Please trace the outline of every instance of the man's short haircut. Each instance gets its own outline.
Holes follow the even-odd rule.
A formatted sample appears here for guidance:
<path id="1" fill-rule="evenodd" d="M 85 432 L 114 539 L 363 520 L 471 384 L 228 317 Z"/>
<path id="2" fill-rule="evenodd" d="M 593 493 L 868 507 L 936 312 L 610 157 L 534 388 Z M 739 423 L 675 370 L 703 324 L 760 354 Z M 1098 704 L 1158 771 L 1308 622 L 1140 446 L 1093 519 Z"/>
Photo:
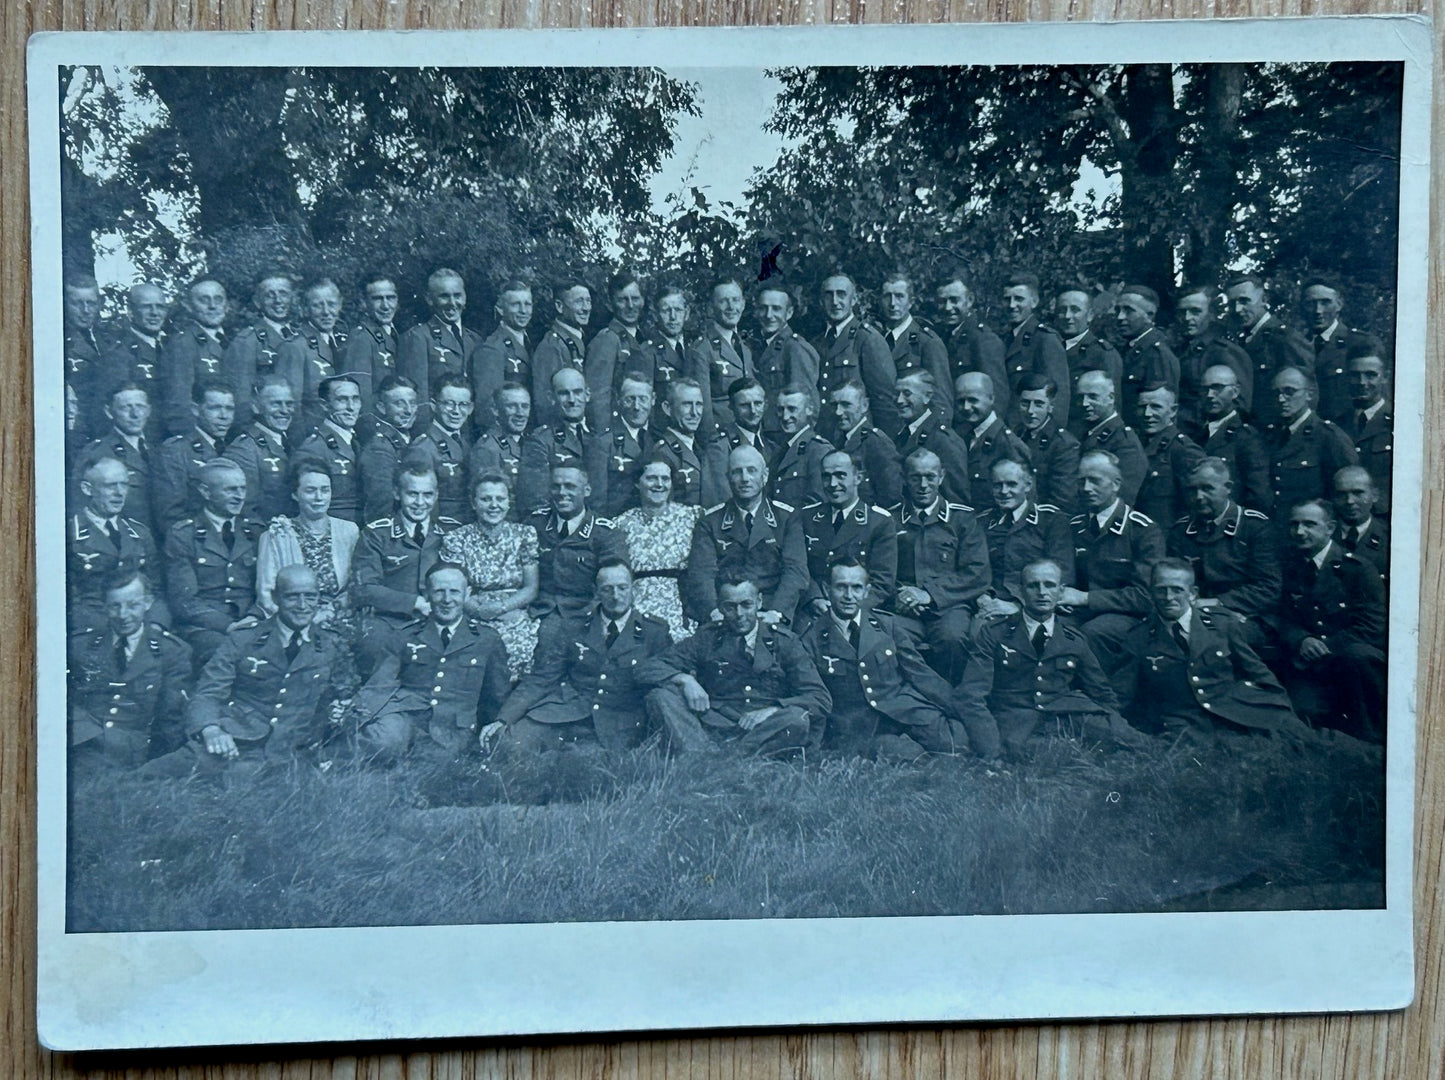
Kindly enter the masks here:
<path id="1" fill-rule="evenodd" d="M 1152 288 L 1145 285 L 1131 284 L 1123 287 L 1120 291 L 1120 296 L 1133 294 L 1143 300 L 1157 311 L 1160 305 L 1160 299 L 1158 293 Z"/>
<path id="2" fill-rule="evenodd" d="M 587 283 L 577 276 L 568 275 L 558 279 L 553 283 L 552 290 L 554 300 L 559 299 L 566 293 L 577 287 L 587 289 L 590 297 L 591 290 Z"/>
<path id="3" fill-rule="evenodd" d="M 1041 289 L 1039 276 L 1031 271 L 1020 269 L 1013 269 L 1004 277 L 1003 288 L 1025 287 L 1030 289 L 1036 296 L 1040 295 Z"/>
<path id="4" fill-rule="evenodd" d="M 1119 458 L 1111 452 L 1103 449 L 1094 449 L 1084 452 L 1080 458 L 1079 465 L 1081 469 L 1085 461 L 1090 460 L 1102 461 L 1112 470 L 1116 479 L 1123 479 L 1119 464 Z"/>
<path id="5" fill-rule="evenodd" d="M 408 377 L 400 374 L 388 374 L 377 387 L 376 395 L 382 397 L 397 389 L 409 389 L 414 391 L 418 390 L 416 383 Z"/>
<path id="6" fill-rule="evenodd" d="M 1372 358 L 1379 359 L 1382 365 L 1386 365 L 1386 352 L 1383 342 L 1373 335 L 1361 335 L 1350 342 L 1346 351 L 1346 361 L 1364 358 Z"/>
<path id="7" fill-rule="evenodd" d="M 552 463 L 549 469 L 549 475 L 554 475 L 559 472 L 566 471 L 574 471 L 581 474 L 585 481 L 591 483 L 583 459 L 575 456 L 568 456 Z"/>
<path id="8" fill-rule="evenodd" d="M 955 393 L 959 382 L 970 376 L 981 381 L 991 398 L 996 396 L 996 389 L 992 377 L 986 372 L 970 370 L 958 373 L 953 381 Z"/>
<path id="9" fill-rule="evenodd" d="M 1196 574 L 1193 564 L 1188 560 L 1172 556 L 1159 559 L 1153 566 L 1150 573 L 1150 584 L 1153 585 L 1161 571 L 1170 571 L 1187 574 L 1192 585 L 1196 580 Z"/>
<path id="10" fill-rule="evenodd" d="M 1337 490 L 1340 477 L 1348 473 L 1362 480 L 1373 490 L 1377 492 L 1379 486 L 1374 478 L 1363 465 L 1346 465 L 1337 470 L 1332 478 L 1332 486 Z"/>
<path id="11" fill-rule="evenodd" d="M 614 274 L 608 284 L 608 297 L 615 297 L 632 285 L 637 285 L 641 290 L 641 282 L 637 275 L 629 269 L 623 269 Z"/>
<path id="12" fill-rule="evenodd" d="M 810 416 L 815 418 L 820 410 L 820 403 L 817 390 L 814 386 L 802 383 L 791 383 L 778 392 L 777 398 L 780 399 L 784 396 L 800 396 L 804 398 L 807 411 Z"/>
<path id="13" fill-rule="evenodd" d="M 668 401 L 674 400 L 677 391 L 683 389 L 690 389 L 702 392 L 702 387 L 699 381 L 690 377 L 682 377 L 671 380 L 668 384 Z"/>
<path id="14" fill-rule="evenodd" d="M 1317 394 L 1318 388 L 1317 381 L 1312 373 L 1302 368 L 1290 365 L 1278 369 L 1271 379 L 1271 385 L 1281 376 L 1287 373 L 1294 373 L 1300 376 L 1306 388 L 1313 394 Z"/>
<path id="15" fill-rule="evenodd" d="M 433 290 L 442 281 L 449 278 L 453 278 L 463 283 L 465 288 L 465 281 L 461 273 L 448 267 L 438 267 L 428 277 L 426 283 L 427 293 L 430 294 Z"/>
<path id="16" fill-rule="evenodd" d="M 755 290 L 755 302 L 761 303 L 761 297 L 767 293 L 782 293 L 788 304 L 796 309 L 799 301 L 795 295 L 794 289 L 780 280 L 773 279 L 761 283 Z"/>
<path id="17" fill-rule="evenodd" d="M 727 286 L 735 286 L 742 292 L 741 278 L 737 275 L 729 273 L 723 273 L 714 277 L 709 287 L 709 297 L 719 288 Z"/>
<path id="18" fill-rule="evenodd" d="M 629 370 L 624 372 L 618 382 L 619 392 L 622 385 L 629 382 L 640 385 L 645 387 L 650 395 L 653 391 L 653 382 L 645 373 L 635 370 Z"/>
<path id="19" fill-rule="evenodd" d="M 1031 571 L 1038 567 L 1045 566 L 1053 567 L 1058 574 L 1063 585 L 1064 571 L 1062 564 L 1056 559 L 1049 557 L 1042 557 L 1030 561 L 1021 568 L 1020 575 L 1020 580 Z"/>
<path id="20" fill-rule="evenodd" d="M 1049 400 L 1053 400 L 1057 395 L 1058 387 L 1056 382 L 1043 373 L 1029 372 L 1020 377 L 1018 388 L 1019 393 L 1043 390 Z"/>
<path id="21" fill-rule="evenodd" d="M 191 280 L 189 284 L 186 286 L 185 293 L 188 297 L 196 288 L 204 284 L 210 283 L 221 287 L 224 292 L 226 287 L 216 276 L 209 274 L 203 274 Z M 97 287 L 92 277 L 90 287 L 93 288 Z"/>
<path id="22" fill-rule="evenodd" d="M 865 385 L 858 379 L 852 378 L 843 383 L 841 386 L 835 387 L 831 393 L 835 394 L 840 391 L 844 390 L 855 392 L 865 404 L 870 404 L 867 390 Z"/>
<path id="23" fill-rule="evenodd" d="M 303 295 L 307 296 L 324 289 L 331 289 L 336 291 L 340 295 L 341 289 L 331 277 L 323 276 L 312 280 L 305 287 L 303 291 Z"/>
<path id="24" fill-rule="evenodd" d="M 102 578 L 101 589 L 101 595 L 105 596 L 110 593 L 127 587 L 137 580 L 141 581 L 144 592 L 148 595 L 154 596 L 153 586 L 149 578 L 144 572 L 133 565 L 122 563 L 116 568 L 110 571 Z"/>
<path id="25" fill-rule="evenodd" d="M 125 463 L 112 456 L 102 456 L 90 461 L 80 473 L 80 479 L 89 482 L 91 476 L 97 472 L 103 467 L 108 467 L 112 466 L 124 472 L 129 476 L 129 470 Z"/>
<path id="26" fill-rule="evenodd" d="M 295 458 L 289 463 L 286 474 L 286 491 L 294 491 L 302 475 L 309 473 L 325 475 L 329 480 L 334 478 L 334 474 L 328 462 L 321 457 L 308 453 Z"/>
<path id="27" fill-rule="evenodd" d="M 945 267 L 938 281 L 936 289 L 941 290 L 956 282 L 962 285 L 966 293 L 972 294 L 972 287 L 969 274 L 961 265 L 954 264 Z"/>
<path id="28" fill-rule="evenodd" d="M 1198 295 L 1203 295 L 1211 308 L 1219 294 L 1217 289 L 1213 285 L 1202 283 L 1187 283 L 1175 292 L 1175 301 L 1176 305 L 1181 301 L 1191 296 Z"/>
<path id="29" fill-rule="evenodd" d="M 732 381 L 727 388 L 727 393 L 730 400 L 739 393 L 756 389 L 765 389 L 757 379 L 751 376 L 742 376 Z"/>
<path id="30" fill-rule="evenodd" d="M 150 404 L 150 394 L 146 387 L 136 381 L 125 381 L 112 388 L 107 396 L 107 401 L 113 403 L 115 398 L 120 394 L 130 392 L 139 392 L 146 395 L 147 404 Z"/>
<path id="31" fill-rule="evenodd" d="M 839 568 L 864 570 L 866 580 L 869 576 L 867 566 L 855 556 L 850 554 L 844 554 L 833 559 L 828 563 L 827 578 L 831 584 L 834 570 Z"/>
<path id="32" fill-rule="evenodd" d="M 454 372 L 449 372 L 438 380 L 433 392 L 434 398 L 439 400 L 441 391 L 450 388 L 457 388 L 466 390 L 470 401 L 473 393 L 471 383 L 464 375 Z"/>
<path id="33" fill-rule="evenodd" d="M 76 290 L 90 290 L 99 291 L 99 284 L 94 276 L 83 274 L 73 274 L 66 277 L 64 283 L 64 288 Z"/>
<path id="34" fill-rule="evenodd" d="M 204 403 L 206 395 L 210 393 L 225 394 L 230 396 L 234 403 L 236 395 L 234 386 L 229 382 L 218 377 L 210 377 L 210 378 L 198 379 L 193 383 L 192 392 L 192 399 L 197 404 Z"/>
<path id="35" fill-rule="evenodd" d="M 681 284 L 674 282 L 666 282 L 659 286 L 653 299 L 653 305 L 660 304 L 664 299 L 675 295 L 681 297 L 686 305 L 688 301 L 688 294 Z"/>
<path id="36" fill-rule="evenodd" d="M 897 377 L 896 382 L 901 382 L 907 380 L 914 380 L 922 384 L 932 395 L 937 389 L 936 381 L 930 370 L 919 368 L 903 373 Z"/>
<path id="37" fill-rule="evenodd" d="M 998 458 L 989 466 L 990 477 L 1002 466 L 1014 466 L 1022 470 L 1026 478 L 1031 480 L 1033 476 L 1032 469 L 1028 463 L 1015 457 L 1005 455 Z"/>
<path id="38" fill-rule="evenodd" d="M 851 289 L 856 293 L 857 289 L 857 285 L 855 280 L 851 274 L 839 268 L 834 268 L 830 272 L 826 273 L 822 279 L 823 283 L 834 278 L 841 278 L 847 281 Z"/>
<path id="39" fill-rule="evenodd" d="M 1088 369 L 1079 373 L 1076 382 L 1076 389 L 1087 379 L 1097 382 L 1101 380 L 1108 389 L 1111 396 L 1117 398 L 1115 382 L 1107 372 L 1097 369 Z"/>
<path id="40" fill-rule="evenodd" d="M 1150 393 L 1162 390 L 1168 392 L 1171 403 L 1177 404 L 1179 395 L 1175 389 L 1166 382 L 1158 380 L 1152 380 L 1146 384 L 1141 388 L 1140 393 Z"/>
<path id="41" fill-rule="evenodd" d="M 627 559 L 619 556 L 608 556 L 599 561 L 596 574 L 594 574 L 594 580 L 605 570 L 619 568 L 625 569 L 630 579 L 633 575 L 633 570 Z"/>
<path id="42" fill-rule="evenodd" d="M 138 294 L 141 290 L 150 289 L 154 289 L 160 292 L 163 300 L 166 298 L 166 291 L 162 285 L 152 281 L 142 281 L 134 284 L 128 288 L 126 293 L 128 305 L 134 305 Z"/>
<path id="43" fill-rule="evenodd" d="M 1343 290 L 1339 281 L 1332 276 L 1321 273 L 1316 273 L 1308 276 L 1301 282 L 1300 289 L 1301 295 L 1312 287 L 1323 287 L 1335 293 L 1337 298 L 1343 298 Z"/>
<path id="44" fill-rule="evenodd" d="M 826 452 L 819 460 L 821 466 L 826 467 L 826 463 L 829 458 L 840 456 L 847 458 L 855 473 L 861 475 L 864 469 L 861 458 L 856 454 L 840 447 L 836 447 Z"/>
<path id="45" fill-rule="evenodd" d="M 1296 510 L 1310 507 L 1319 509 L 1325 516 L 1328 522 L 1333 522 L 1337 519 L 1335 509 L 1331 501 L 1321 498 L 1312 498 L 1297 502 L 1291 506 L 1291 517 Z"/>
<path id="46" fill-rule="evenodd" d="M 760 597 L 761 591 L 755 580 L 745 569 L 738 567 L 723 570 L 716 579 L 716 589 L 719 595 L 724 588 L 737 587 L 748 584 Z"/>
<path id="47" fill-rule="evenodd" d="M 1249 284 L 1260 291 L 1267 291 L 1266 285 L 1262 277 L 1256 273 L 1248 272 L 1235 274 L 1229 277 L 1226 282 L 1226 291 L 1231 290 L 1238 286 Z"/>
<path id="48" fill-rule="evenodd" d="M 373 269 L 364 275 L 361 282 L 363 296 L 371 285 L 384 282 L 397 288 L 397 277 L 393 274 L 377 269 Z"/>
<path id="49" fill-rule="evenodd" d="M 428 587 L 430 587 L 433 576 L 441 572 L 454 571 L 461 574 L 465 582 L 470 586 L 470 580 L 465 567 L 457 563 L 448 561 L 438 561 L 427 570 L 424 579 Z"/>
<path id="50" fill-rule="evenodd" d="M 925 447 L 920 447 L 909 454 L 903 461 L 903 465 L 905 469 L 911 464 L 920 461 L 925 457 L 930 458 L 937 462 L 939 471 L 942 472 L 942 465 L 941 458 L 933 451 Z"/>
<path id="51" fill-rule="evenodd" d="M 355 374 L 345 373 L 331 376 L 321 380 L 318 391 L 318 397 L 325 401 L 330 401 L 333 395 L 336 386 L 343 383 L 353 384 L 359 392 L 361 388 L 360 380 Z"/>
<path id="52" fill-rule="evenodd" d="M 531 393 L 529 387 L 518 381 L 509 380 L 503 382 L 494 392 L 494 400 L 500 404 L 502 394 L 506 392 L 512 392 L 519 391 L 527 395 L 530 403 Z"/>
<path id="53" fill-rule="evenodd" d="M 512 278 L 503 283 L 498 292 L 498 298 L 508 293 L 531 292 L 530 286 L 525 282 L 517 278 Z"/>
<path id="54" fill-rule="evenodd" d="M 221 473 L 233 473 L 245 478 L 245 472 L 241 465 L 232 459 L 224 457 L 218 457 L 210 460 L 201 468 L 198 483 L 210 485 L 216 481 L 212 478 Z"/>
<path id="55" fill-rule="evenodd" d="M 914 294 L 915 290 L 913 281 L 910 275 L 900 268 L 885 273 L 880 282 L 880 288 L 892 284 L 901 282 L 907 287 L 910 296 Z"/>
<path id="56" fill-rule="evenodd" d="M 394 478 L 393 489 L 400 492 L 402 477 L 410 477 L 420 479 L 429 478 L 436 479 L 436 471 L 430 456 L 425 454 L 409 454 L 400 462 Z"/>
<path id="57" fill-rule="evenodd" d="M 1188 479 L 1203 473 L 1207 474 L 1213 478 L 1233 484 L 1233 475 L 1228 464 L 1222 459 L 1218 457 L 1205 457 L 1188 473 Z"/>

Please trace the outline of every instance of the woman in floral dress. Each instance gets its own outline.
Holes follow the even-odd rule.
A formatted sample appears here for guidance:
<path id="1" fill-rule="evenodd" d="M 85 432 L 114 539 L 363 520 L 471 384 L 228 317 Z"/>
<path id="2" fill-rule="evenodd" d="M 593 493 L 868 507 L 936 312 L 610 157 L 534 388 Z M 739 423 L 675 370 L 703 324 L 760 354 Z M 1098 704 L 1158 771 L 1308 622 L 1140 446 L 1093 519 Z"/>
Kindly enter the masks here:
<path id="1" fill-rule="evenodd" d="M 273 591 L 278 571 L 287 565 L 304 564 L 315 573 L 321 601 L 314 622 L 339 634 L 349 646 L 357 641 L 357 619 L 345 587 L 349 581 L 352 558 L 360 535 L 356 523 L 328 515 L 332 496 L 332 479 L 328 464 L 316 458 L 302 457 L 291 463 L 289 489 L 298 508 L 297 517 L 275 517 L 259 539 L 257 557 L 257 604 L 269 616 L 277 612 Z"/>
<path id="2" fill-rule="evenodd" d="M 634 574 L 633 602 L 636 610 L 666 620 L 674 640 L 681 640 L 692 635 L 697 625 L 683 615 L 679 581 L 690 552 L 693 529 L 703 508 L 673 502 L 674 478 L 670 462 L 655 456 L 646 462 L 638 478 L 640 505 L 621 514 L 614 522 L 625 537 Z"/>
<path id="3" fill-rule="evenodd" d="M 507 649 L 509 670 L 514 679 L 530 671 L 538 635 L 538 620 L 528 615 L 527 608 L 537 595 L 539 575 L 539 551 L 537 533 L 532 526 L 508 521 L 512 493 L 505 477 L 498 473 L 486 473 L 472 483 L 472 504 L 477 520 L 444 536 L 440 552 L 442 560 L 457 564 L 465 570 L 473 593 L 466 603 L 466 613 L 496 630 Z"/>

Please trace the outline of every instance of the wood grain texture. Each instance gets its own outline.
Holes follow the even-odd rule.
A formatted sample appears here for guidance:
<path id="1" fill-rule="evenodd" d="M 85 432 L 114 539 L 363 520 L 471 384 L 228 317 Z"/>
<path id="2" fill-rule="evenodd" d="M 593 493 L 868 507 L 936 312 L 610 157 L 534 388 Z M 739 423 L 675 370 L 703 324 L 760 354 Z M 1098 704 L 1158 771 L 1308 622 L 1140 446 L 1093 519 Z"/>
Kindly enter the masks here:
<path id="1" fill-rule="evenodd" d="M 180 1080 L 466 1080 L 485 1077 L 550 1078 L 696 1077 L 761 1080 L 777 1077 L 1113 1077 L 1437 1077 L 1445 1064 L 1445 999 L 1441 960 L 1445 907 L 1438 886 L 1445 838 L 1445 738 L 1435 717 L 1445 703 L 1445 646 L 1436 610 L 1445 599 L 1441 560 L 1445 521 L 1441 446 L 1442 320 L 1430 326 L 1425 481 L 1416 845 L 1417 994 L 1414 1006 L 1398 1014 L 1270 1019 L 764 1033 L 580 1044 L 488 1043 L 189 1052 L 100 1058 L 51 1055 L 38 1048 L 34 1028 L 34 672 L 31 371 L 24 56 L 26 37 L 37 30 L 172 29 L 224 30 L 775 24 L 1051 20 L 1426 12 L 1421 0 L 1112 0 L 474 0 L 48 0 L 27 5 L 0 4 L 0 239 L 5 255 L 0 268 L 0 534 L 12 539 L 0 555 L 0 997 L 0 1075 L 16 1078 L 94 1076 Z M 1434 173 L 1440 177 L 1441 94 L 1436 87 Z M 1442 183 L 1432 195 L 1432 240 L 1439 243 Z M 1444 294 L 1437 264 L 1430 277 L 1431 310 L 1438 311 Z M 46 462 L 37 479 L 48 486 L 59 479 L 54 462 Z"/>

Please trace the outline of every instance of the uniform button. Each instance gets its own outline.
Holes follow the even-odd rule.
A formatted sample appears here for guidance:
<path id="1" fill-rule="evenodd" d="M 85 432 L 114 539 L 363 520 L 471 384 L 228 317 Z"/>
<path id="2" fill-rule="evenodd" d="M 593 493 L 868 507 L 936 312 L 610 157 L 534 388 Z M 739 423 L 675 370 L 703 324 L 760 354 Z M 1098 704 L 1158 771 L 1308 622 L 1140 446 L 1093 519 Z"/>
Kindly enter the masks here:
<path id="1" fill-rule="evenodd" d="M 607 677 L 606 673 L 602 673 L 598 676 L 601 681 L 605 681 Z"/>
<path id="2" fill-rule="evenodd" d="M 107 728 L 114 728 L 114 721 L 106 721 L 103 725 Z"/>
<path id="3" fill-rule="evenodd" d="M 861 676 L 861 680 L 865 683 L 869 681 L 869 677 L 865 674 Z"/>
<path id="4" fill-rule="evenodd" d="M 433 687 L 433 693 L 439 693 L 442 691 L 442 687 L 439 685 Z M 435 704 L 435 702 L 432 703 Z"/>
<path id="5" fill-rule="evenodd" d="M 444 664 L 445 664 L 446 660 L 446 656 L 442 656 L 439 661 L 439 663 Z"/>
<path id="6" fill-rule="evenodd" d="M 274 725 L 278 723 L 280 718 L 278 717 L 273 717 L 270 721 L 271 724 Z"/>
<path id="7" fill-rule="evenodd" d="M 437 699 L 434 698 L 430 700 L 430 706 L 436 706 L 438 703 Z"/>
<path id="8" fill-rule="evenodd" d="M 599 710 L 600 708 L 600 704 L 594 703 L 593 707 L 592 705 L 593 710 Z"/>
<path id="9" fill-rule="evenodd" d="M 286 687 L 282 686 L 284 687 L 280 688 L 279 693 L 284 695 L 286 692 Z"/>
<path id="10" fill-rule="evenodd" d="M 744 686 L 744 693 L 751 693 L 753 687 L 749 686 Z"/>
<path id="11" fill-rule="evenodd" d="M 434 677 L 439 681 L 444 678 L 445 671 L 438 671 Z"/>
<path id="12" fill-rule="evenodd" d="M 1192 676 L 1192 682 L 1196 683 L 1200 682 L 1200 676 Z"/>

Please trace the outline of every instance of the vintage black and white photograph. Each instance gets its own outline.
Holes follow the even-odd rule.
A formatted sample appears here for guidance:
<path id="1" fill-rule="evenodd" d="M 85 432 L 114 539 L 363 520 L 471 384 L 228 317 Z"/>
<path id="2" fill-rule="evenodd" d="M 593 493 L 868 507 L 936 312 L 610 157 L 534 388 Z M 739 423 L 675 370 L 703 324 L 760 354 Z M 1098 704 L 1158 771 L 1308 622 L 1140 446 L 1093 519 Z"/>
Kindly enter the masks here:
<path id="1" fill-rule="evenodd" d="M 1406 129 L 1407 58 L 1362 42 L 1358 54 L 1213 59 L 1178 50 L 1140 59 L 974 58 L 960 33 L 952 50 L 781 48 L 721 36 L 598 62 L 567 44 L 550 59 L 387 51 L 338 36 L 277 61 L 210 36 L 190 50 L 54 48 L 30 82 L 49 91 L 54 174 L 38 156 L 34 184 L 54 202 L 53 251 L 36 250 L 40 519 L 42 636 L 65 645 L 39 721 L 57 768 L 64 937 L 239 930 L 1049 915 L 1381 911 L 1387 896 L 1387 761 L 1410 777 L 1421 456 L 1423 261 L 1402 265 L 1401 231 L 1422 230 L 1418 139 Z"/>

